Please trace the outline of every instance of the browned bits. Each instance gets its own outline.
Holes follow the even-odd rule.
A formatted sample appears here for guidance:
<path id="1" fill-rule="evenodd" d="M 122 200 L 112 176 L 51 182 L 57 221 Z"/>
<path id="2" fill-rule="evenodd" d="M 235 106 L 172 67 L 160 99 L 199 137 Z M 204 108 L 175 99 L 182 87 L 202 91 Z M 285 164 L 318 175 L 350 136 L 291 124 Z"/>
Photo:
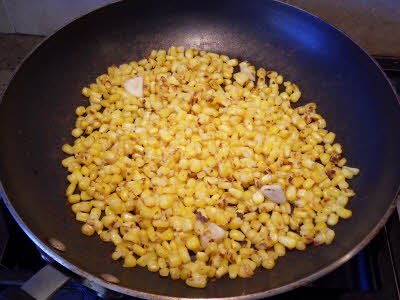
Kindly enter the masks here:
<path id="1" fill-rule="evenodd" d="M 334 175 L 335 177 L 336 171 L 334 170 L 327 170 L 326 173 L 329 178 L 329 179 L 333 179 Z"/>
<path id="2" fill-rule="evenodd" d="M 342 156 L 342 154 L 340 153 L 334 153 L 336 154 L 332 154 L 331 159 L 332 162 L 336 164 L 337 163 L 341 160 Z"/>
<path id="3" fill-rule="evenodd" d="M 201 221 L 199 222 L 207 223 L 209 220 L 207 217 L 203 216 L 201 212 L 197 212 L 196 215 L 196 220 Z"/>
<path id="4" fill-rule="evenodd" d="M 120 280 L 115 276 L 111 274 L 105 273 L 104 273 L 100 275 L 105 281 L 115 284 L 119 284 L 120 282 Z"/>
<path id="5" fill-rule="evenodd" d="M 48 241 L 51 246 L 56 249 L 60 251 L 65 252 L 66 250 L 66 248 L 64 244 L 60 241 L 54 238 L 49 238 Z"/>

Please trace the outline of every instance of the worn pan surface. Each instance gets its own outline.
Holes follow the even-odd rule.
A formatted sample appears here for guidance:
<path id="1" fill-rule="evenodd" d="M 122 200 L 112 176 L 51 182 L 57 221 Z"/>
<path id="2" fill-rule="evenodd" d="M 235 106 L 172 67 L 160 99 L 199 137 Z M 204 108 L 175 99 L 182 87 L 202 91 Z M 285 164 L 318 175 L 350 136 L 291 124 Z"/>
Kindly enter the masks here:
<path id="1" fill-rule="evenodd" d="M 391 213 L 400 177 L 399 103 L 385 76 L 370 57 L 342 33 L 314 16 L 293 7 L 275 1 L 163 1 L 147 0 L 115 3 L 97 10 L 74 21 L 43 42 L 24 62 L 13 78 L 4 96 L 0 114 L 0 175 L 6 204 L 23 229 L 39 246 L 58 262 L 80 275 L 119 292 L 141 297 L 173 296 L 178 297 L 265 297 L 292 289 L 320 277 L 346 261 L 372 239 Z M 279 261 L 272 271 L 261 270 L 251 279 L 229 280 L 225 278 L 212 282 L 203 290 L 189 288 L 183 282 L 164 279 L 139 267 L 132 269 L 121 268 L 121 262 L 111 262 L 112 245 L 100 243 L 97 237 L 85 237 L 80 232 L 80 226 L 68 207 L 64 196 L 66 171 L 61 167 L 61 145 L 72 140 L 69 133 L 74 123 L 74 107 L 88 104 L 81 94 L 82 87 L 89 84 L 110 65 L 138 59 L 149 54 L 152 49 L 167 48 L 173 45 L 180 45 L 212 51 L 247 60 L 256 65 L 283 72 L 285 79 L 296 82 L 303 92 L 302 103 L 313 101 L 318 104 L 318 111 L 326 117 L 329 129 L 337 133 L 337 140 L 343 145 L 349 165 L 361 168 L 361 174 L 350 182 L 357 193 L 348 206 L 354 211 L 352 219 L 340 222 L 335 228 L 337 238 L 331 246 L 309 247 L 305 252 L 293 251 Z M 64 254 L 49 249 L 46 241 L 50 236 L 61 240 L 68 248 Z M 118 286 L 105 283 L 96 276 L 102 273 L 112 273 L 122 281 Z"/>

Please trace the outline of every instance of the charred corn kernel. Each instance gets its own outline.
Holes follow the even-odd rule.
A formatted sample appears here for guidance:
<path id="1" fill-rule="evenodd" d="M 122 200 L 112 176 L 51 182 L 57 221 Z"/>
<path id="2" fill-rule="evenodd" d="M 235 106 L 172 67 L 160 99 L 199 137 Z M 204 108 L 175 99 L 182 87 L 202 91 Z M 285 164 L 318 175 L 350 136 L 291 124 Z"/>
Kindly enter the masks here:
<path id="1" fill-rule="evenodd" d="M 327 153 L 321 153 L 319 158 L 320 158 L 321 163 L 325 165 L 327 165 L 330 161 L 330 155 Z"/>
<path id="2" fill-rule="evenodd" d="M 335 134 L 326 130 L 326 121 L 317 112 L 317 104 L 311 103 L 293 108 L 290 103 L 299 101 L 302 93 L 297 85 L 284 79 L 278 72 L 255 68 L 248 62 L 242 62 L 224 55 L 180 47 L 163 50 L 154 50 L 144 59 L 110 67 L 81 93 L 90 100 L 87 105 L 77 107 L 75 126 L 71 133 L 76 138 L 73 143 L 62 145 L 61 150 L 68 155 L 61 163 L 71 173 L 66 177 L 69 183 L 65 193 L 77 220 L 83 222 L 82 233 L 89 235 L 97 233 L 102 241 L 114 243 L 113 260 L 124 259 L 124 267 L 142 266 L 163 276 L 184 280 L 188 285 L 198 288 L 206 287 L 208 278 L 220 278 L 226 274 L 232 278 L 253 276 L 256 267 L 273 268 L 278 257 L 285 255 L 287 249 L 305 250 L 308 244 L 330 244 L 334 238 L 334 231 L 326 226 L 333 226 L 342 218 L 351 217 L 351 211 L 345 208 L 354 191 L 349 188 L 348 180 L 359 173 L 359 169 L 347 167 L 341 145 L 335 142 Z M 280 184 L 285 194 L 285 203 L 278 204 L 264 197 L 260 190 L 262 185 Z M 132 93 L 131 79 L 138 83 Z M 195 261 L 191 260 L 190 254 L 195 254 Z M 233 68 L 240 65 L 240 73 Z"/>

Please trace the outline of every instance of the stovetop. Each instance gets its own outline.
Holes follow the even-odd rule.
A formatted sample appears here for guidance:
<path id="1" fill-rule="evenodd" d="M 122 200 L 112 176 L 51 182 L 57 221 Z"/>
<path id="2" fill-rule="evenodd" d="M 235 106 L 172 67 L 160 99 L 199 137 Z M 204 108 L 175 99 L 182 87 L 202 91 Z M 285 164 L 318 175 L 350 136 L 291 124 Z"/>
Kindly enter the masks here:
<path id="1" fill-rule="evenodd" d="M 367 300 L 400 300 L 399 279 L 400 273 L 400 221 L 398 212 L 395 212 L 381 231 L 363 250 L 349 261 L 329 274 L 308 285 L 286 293 L 268 299 L 275 300 L 302 299 L 313 300 L 356 300 L 360 299 Z M 36 247 L 17 225 L 1 201 L 0 202 L 0 291 L 6 287 L 14 285 L 21 285 L 46 264 Z M 94 291 L 87 288 L 76 281 L 72 281 L 64 286 L 52 296 L 50 300 L 92 300 L 101 299 Z M 400 94 L 400 58 L 375 57 L 390 79 L 398 94 Z M 119 295 L 112 298 L 108 297 L 107 300 L 115 299 L 126 300 L 135 298 Z"/>

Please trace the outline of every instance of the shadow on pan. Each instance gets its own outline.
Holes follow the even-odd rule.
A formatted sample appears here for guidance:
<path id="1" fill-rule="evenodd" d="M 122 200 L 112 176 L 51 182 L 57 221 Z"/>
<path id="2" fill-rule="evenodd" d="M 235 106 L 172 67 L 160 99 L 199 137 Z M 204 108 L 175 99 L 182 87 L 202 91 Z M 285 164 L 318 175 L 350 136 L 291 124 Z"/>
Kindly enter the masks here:
<path id="1" fill-rule="evenodd" d="M 400 113 L 398 101 L 387 79 L 372 59 L 346 36 L 321 20 L 299 9 L 274 1 L 159 1 L 150 0 L 120 2 L 101 8 L 70 23 L 43 42 L 24 62 L 14 76 L 3 98 L 0 114 L 0 178 L 8 199 L 6 203 L 16 219 L 32 239 L 54 259 L 77 274 L 117 291 L 138 297 L 184 297 L 188 298 L 249 297 L 266 297 L 300 286 L 325 274 L 350 258 L 375 235 L 391 213 L 400 177 L 400 159 L 398 153 L 400 142 L 399 125 Z M 64 193 L 66 186 L 66 172 L 61 165 L 61 145 L 72 140 L 69 134 L 74 125 L 74 107 L 88 104 L 81 94 L 81 88 L 91 83 L 111 65 L 139 59 L 149 54 L 151 50 L 180 45 L 215 52 L 247 60 L 256 66 L 279 71 L 285 79 L 297 83 L 304 94 L 300 103 L 317 102 L 319 113 L 326 118 L 329 129 L 337 133 L 337 140 L 343 145 L 348 165 L 360 168 L 361 172 L 351 183 L 357 194 L 348 204 L 354 216 L 335 225 L 336 237 L 333 245 L 318 247 L 311 246 L 304 252 L 292 251 L 280 259 L 273 270 L 258 270 L 252 279 L 229 280 L 225 278 L 212 282 L 203 290 L 188 288 L 183 281 L 164 279 L 142 268 L 126 269 L 120 263 L 111 261 L 112 245 L 100 243 L 98 238 L 81 236 L 79 225 L 67 205 Z M 66 244 L 67 252 L 57 254 L 47 247 L 46 240 L 53 236 Z M 95 277 L 102 273 L 112 273 L 122 281 L 119 286 L 108 284 Z"/>

